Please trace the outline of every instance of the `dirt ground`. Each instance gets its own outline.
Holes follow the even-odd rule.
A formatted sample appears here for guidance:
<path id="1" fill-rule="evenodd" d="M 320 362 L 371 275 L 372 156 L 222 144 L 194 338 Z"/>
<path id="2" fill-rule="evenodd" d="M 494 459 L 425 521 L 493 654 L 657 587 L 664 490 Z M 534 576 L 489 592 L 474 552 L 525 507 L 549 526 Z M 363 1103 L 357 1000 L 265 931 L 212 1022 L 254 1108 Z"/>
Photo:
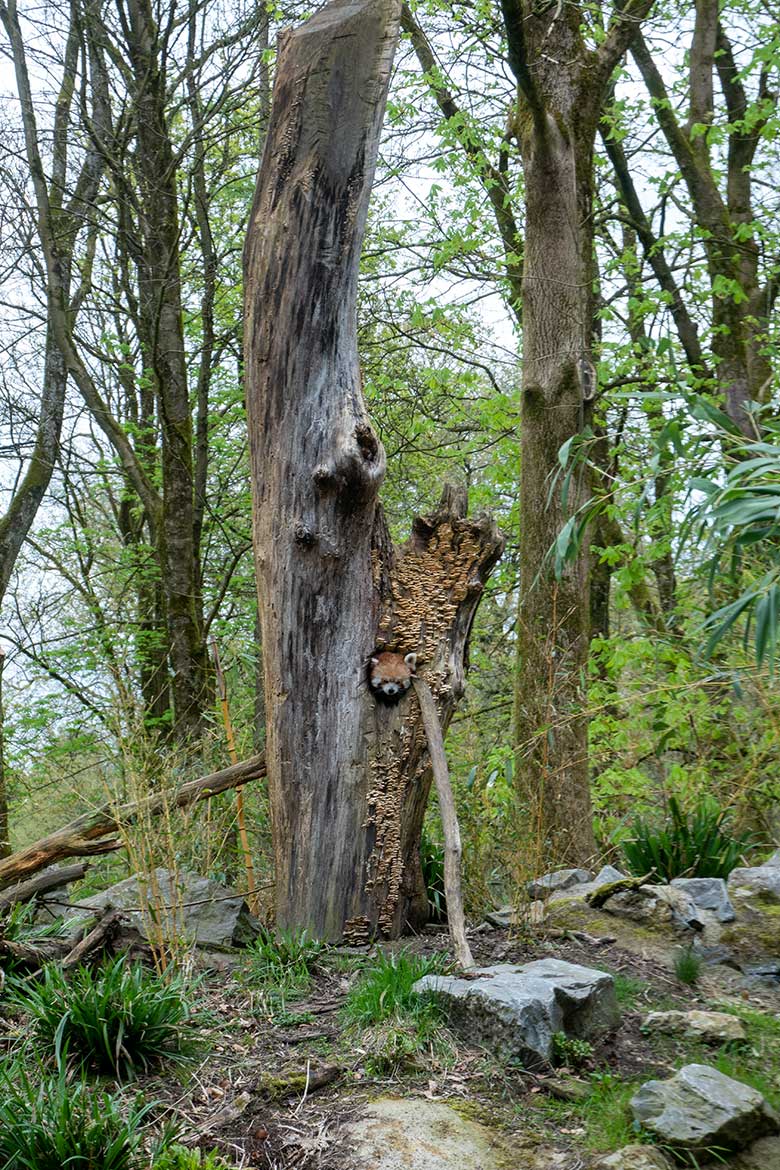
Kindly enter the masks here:
<path id="1" fill-rule="evenodd" d="M 241 953 L 198 956 L 201 1054 L 195 1063 L 142 1077 L 134 1087 L 155 1105 L 156 1124 L 175 1123 L 187 1145 L 217 1151 L 234 1166 L 261 1170 L 346 1170 L 351 1165 L 344 1130 L 371 1100 L 381 1096 L 422 1097 L 449 1102 L 469 1116 L 498 1129 L 518 1154 L 518 1166 L 578 1170 L 588 1166 L 592 1155 L 583 1145 L 583 1128 L 566 1110 L 567 1083 L 586 1085 L 590 1074 L 606 1074 L 632 1082 L 671 1074 L 678 1051 L 672 1042 L 660 1048 L 640 1031 L 640 1022 L 649 1009 L 712 1007 L 713 983 L 705 977 L 699 990 L 683 987 L 661 963 L 629 953 L 608 940 L 513 936 L 507 930 L 488 930 L 473 936 L 472 947 L 479 966 L 502 962 L 523 963 L 546 956 L 604 969 L 620 977 L 622 1023 L 615 1033 L 601 1039 L 580 1067 L 539 1073 L 504 1063 L 459 1036 L 454 1036 L 447 1061 L 425 1050 L 394 1073 L 379 1077 L 369 1073 L 370 1037 L 346 1026 L 340 1013 L 349 990 L 368 956 L 366 951 L 332 949 L 318 959 L 307 995 L 281 1005 L 248 977 L 246 957 Z M 450 951 L 446 928 L 430 928 L 421 935 L 384 948 L 389 951 L 403 947 L 422 954 Z M 18 1041 L 20 1020 L 0 1019 L 0 1056 Z M 778 1012 L 780 1000 L 769 992 L 750 1006 Z M 286 1095 L 278 1088 L 291 1072 L 299 1077 Z M 546 1150 L 547 1163 L 531 1153 Z M 561 1093 L 565 1101 L 559 1108 L 553 1104 Z"/>
<path id="2" fill-rule="evenodd" d="M 530 1141 L 571 1157 L 555 1164 L 566 1170 L 585 1166 L 577 1132 L 569 1132 L 565 1114 L 559 1122 L 541 1107 L 550 1097 L 547 1078 L 500 1062 L 457 1036 L 455 1062 L 446 1067 L 432 1054 L 421 1054 L 418 1067 L 413 1066 L 386 1077 L 370 1076 L 365 1069 L 367 1051 L 359 1036 L 344 1029 L 339 1013 L 356 972 L 342 969 L 359 956 L 336 950 L 317 965 L 313 985 L 305 1000 L 290 1003 L 288 1017 L 282 1021 L 268 1009 L 262 993 L 247 987 L 240 974 L 241 960 L 225 960 L 204 973 L 204 995 L 214 1021 L 209 1030 L 212 1047 L 197 1068 L 178 1083 L 155 1077 L 142 1086 L 149 1097 L 165 1098 L 168 1107 L 203 1150 L 216 1149 L 239 1166 L 270 1170 L 344 1170 L 349 1154 L 339 1136 L 368 1101 L 382 1095 L 421 1096 L 458 1103 L 473 1117 L 497 1127 L 522 1150 Z M 630 982 L 631 1002 L 622 1004 L 622 1027 L 593 1046 L 593 1056 L 577 1074 L 599 1070 L 629 1081 L 670 1075 L 674 1050 L 659 1059 L 658 1048 L 639 1031 L 642 1018 L 651 1008 L 707 1008 L 710 995 L 681 986 L 660 963 L 631 954 L 612 944 L 597 945 L 557 938 L 514 939 L 507 931 L 494 930 L 473 938 L 474 958 L 479 965 L 552 957 L 608 970 Z M 446 929 L 431 928 L 419 937 L 386 947 L 430 954 L 450 949 Z M 266 1076 L 293 1069 L 303 1075 L 304 1088 L 275 1101 L 264 1086 Z M 335 1078 L 319 1088 L 313 1087 L 323 1070 Z"/>

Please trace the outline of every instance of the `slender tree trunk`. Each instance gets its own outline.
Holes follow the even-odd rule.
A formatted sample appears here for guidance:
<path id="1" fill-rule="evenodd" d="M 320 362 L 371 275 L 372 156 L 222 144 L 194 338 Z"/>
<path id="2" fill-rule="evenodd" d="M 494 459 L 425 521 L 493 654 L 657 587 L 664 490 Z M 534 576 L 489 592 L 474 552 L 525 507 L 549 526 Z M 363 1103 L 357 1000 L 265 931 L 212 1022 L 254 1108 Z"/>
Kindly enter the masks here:
<path id="1" fill-rule="evenodd" d="M 395 936 L 423 904 L 418 843 L 431 780 L 419 710 L 411 692 L 395 708 L 378 705 L 367 685 L 369 657 L 377 646 L 420 654 L 420 671 L 435 696 L 444 727 L 462 690 L 466 643 L 477 602 L 503 544 L 491 522 L 465 520 L 463 499 L 449 491 L 435 516 L 417 521 L 410 542 L 395 553 L 377 500 L 386 459 L 365 412 L 356 349 L 356 291 L 358 264 L 393 52 L 398 34 L 400 0 L 334 0 L 300 28 L 281 35 L 269 130 L 250 222 L 245 257 L 245 359 L 254 503 L 254 535 L 264 659 L 268 773 L 276 865 L 276 907 L 279 924 L 307 926 L 322 937 L 361 940 L 379 932 Z"/>
<path id="2" fill-rule="evenodd" d="M 592 368 L 590 341 L 592 313 L 591 127 L 581 123 L 564 135 L 550 117 L 542 144 L 533 133 L 522 143 L 526 189 L 525 273 L 520 508 L 520 597 L 515 728 L 521 790 L 534 824 L 541 827 L 543 851 L 556 861 L 576 863 L 588 859 L 594 852 L 588 771 L 586 677 L 589 643 L 589 560 L 587 550 L 556 581 L 549 552 L 567 518 L 556 494 L 550 494 L 550 474 L 556 465 L 560 448 L 590 420 L 590 407 L 583 397 L 582 370 Z M 588 497 L 587 477 L 581 476 L 569 505 L 575 511 Z"/>
<path id="3" fill-rule="evenodd" d="M 142 197 L 141 216 L 142 248 L 138 267 L 140 312 L 149 346 L 144 358 L 147 373 L 155 387 L 162 438 L 162 516 L 157 535 L 157 547 L 165 595 L 174 715 L 174 736 L 181 741 L 195 741 L 202 732 L 204 717 L 211 704 L 210 676 L 204 634 L 197 542 L 193 438 L 184 343 L 180 277 L 179 230 L 174 154 L 167 123 L 166 75 L 160 59 L 159 33 L 147 0 L 129 0 L 128 49 L 133 68 L 139 180 Z"/>
<path id="4" fill-rule="evenodd" d="M 589 540 L 583 542 L 581 555 L 556 579 L 550 552 L 569 514 L 586 502 L 590 490 L 585 473 L 571 486 L 566 514 L 551 485 L 562 445 L 582 431 L 589 421 L 596 377 L 591 352 L 594 270 L 594 235 L 592 215 L 593 149 L 600 112 L 612 72 L 652 0 L 629 0 L 617 13 L 597 49 L 588 49 L 583 36 L 589 14 L 577 4 L 539 5 L 529 0 L 501 0 L 511 66 L 518 83 L 517 127 L 525 179 L 525 246 L 523 280 L 523 357 L 520 513 L 520 600 L 514 722 L 518 784 L 538 844 L 550 862 L 584 863 L 594 852 L 588 768 L 586 677 L 590 633 Z"/>

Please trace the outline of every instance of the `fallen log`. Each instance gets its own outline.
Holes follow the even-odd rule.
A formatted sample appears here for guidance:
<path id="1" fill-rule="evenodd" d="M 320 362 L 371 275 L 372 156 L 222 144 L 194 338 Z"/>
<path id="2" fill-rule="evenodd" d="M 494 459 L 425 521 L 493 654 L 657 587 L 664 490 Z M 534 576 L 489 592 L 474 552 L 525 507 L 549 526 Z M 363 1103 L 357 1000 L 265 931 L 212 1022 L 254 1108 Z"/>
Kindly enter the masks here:
<path id="1" fill-rule="evenodd" d="M 0 891 L 47 866 L 69 857 L 101 854 L 121 849 L 123 842 L 116 835 L 122 827 L 132 824 L 140 815 L 154 816 L 166 808 L 187 806 L 263 777 L 266 771 L 265 755 L 258 755 L 240 763 L 188 782 L 179 788 L 153 794 L 139 801 L 122 804 L 107 802 L 96 810 L 83 815 L 24 849 L 0 860 Z"/>
<path id="2" fill-rule="evenodd" d="M 83 878 L 88 868 L 88 863 L 80 862 L 69 866 L 65 866 L 40 874 L 36 877 L 4 889 L 0 895 L 0 912 L 16 903 L 28 902 L 38 895 L 50 892 Z"/>

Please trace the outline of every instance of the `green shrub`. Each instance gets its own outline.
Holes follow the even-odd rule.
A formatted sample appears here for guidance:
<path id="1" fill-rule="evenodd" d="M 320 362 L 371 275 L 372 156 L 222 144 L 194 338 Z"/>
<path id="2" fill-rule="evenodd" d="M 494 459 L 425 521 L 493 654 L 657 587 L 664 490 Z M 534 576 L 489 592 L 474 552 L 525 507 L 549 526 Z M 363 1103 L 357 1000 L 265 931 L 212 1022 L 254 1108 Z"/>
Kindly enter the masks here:
<path id="1" fill-rule="evenodd" d="M 142 1122 L 150 1107 L 137 1101 L 127 1109 L 107 1093 L 95 1091 L 82 1079 L 70 1079 L 62 1069 L 56 1076 L 47 1076 L 43 1070 L 36 1076 L 17 1065 L 4 1072 L 0 1069 L 0 1166 L 7 1170 L 140 1170 L 146 1161 L 141 1154 Z"/>
<path id="2" fill-rule="evenodd" d="M 702 958 L 688 946 L 679 950 L 676 955 L 674 963 L 675 975 L 680 982 L 687 985 L 694 985 L 700 977 L 702 966 Z"/>
<path id="3" fill-rule="evenodd" d="M 669 797 L 664 824 L 652 823 L 640 818 L 634 821 L 631 831 L 631 838 L 623 843 L 624 858 L 629 871 L 636 876 L 648 876 L 649 881 L 668 882 L 677 877 L 726 877 L 739 863 L 743 854 L 752 845 L 752 835 L 747 833 L 736 835 L 730 830 L 728 812 L 722 809 L 710 798 L 702 799 L 690 813 L 684 813 L 675 797 Z"/>
<path id="4" fill-rule="evenodd" d="M 121 1079 L 132 1078 L 139 1068 L 145 1069 L 163 1059 L 184 1060 L 194 1046 L 194 1036 L 185 1029 L 191 1017 L 189 986 L 181 976 L 173 974 L 162 977 L 121 956 L 96 969 L 80 967 L 68 977 L 54 963 L 45 967 L 40 982 L 15 990 L 16 1004 L 33 1018 L 37 1043 L 52 1051 L 60 1064 L 65 1052 Z"/>
<path id="5" fill-rule="evenodd" d="M 593 1057 L 593 1046 L 586 1040 L 575 1037 L 570 1037 L 562 1032 L 558 1032 L 553 1035 L 552 1042 L 552 1063 L 556 1066 L 565 1066 L 575 1071 L 583 1068 L 589 1064 Z"/>
<path id="6" fill-rule="evenodd" d="M 376 1024 L 395 1016 L 399 1017 L 433 1013 L 440 1014 L 438 1007 L 430 996 L 420 996 L 412 991 L 413 984 L 427 974 L 441 972 L 447 960 L 445 955 L 421 956 L 402 951 L 388 956 L 380 951 L 372 966 L 364 971 L 349 994 L 344 1009 L 346 1018 L 352 1023 L 363 1025 Z"/>
<path id="7" fill-rule="evenodd" d="M 174 1144 L 155 1157 L 152 1163 L 152 1170 L 229 1170 L 229 1165 L 214 1151 L 205 1154 L 196 1149 L 192 1150 L 178 1144 Z"/>
<path id="8" fill-rule="evenodd" d="M 298 931 L 291 929 L 278 931 L 275 935 L 267 932 L 247 948 L 247 971 L 250 977 L 263 985 L 285 993 L 305 990 L 310 986 L 312 970 L 317 959 L 326 948 L 326 944 L 312 937 L 306 929 Z"/>

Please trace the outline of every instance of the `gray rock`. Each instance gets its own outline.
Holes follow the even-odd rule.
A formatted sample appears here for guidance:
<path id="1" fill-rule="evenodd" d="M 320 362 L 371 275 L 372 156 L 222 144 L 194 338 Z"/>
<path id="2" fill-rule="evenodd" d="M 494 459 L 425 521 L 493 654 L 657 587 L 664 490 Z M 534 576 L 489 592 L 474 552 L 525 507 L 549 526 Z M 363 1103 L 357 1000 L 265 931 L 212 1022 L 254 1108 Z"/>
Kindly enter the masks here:
<path id="1" fill-rule="evenodd" d="M 535 900 L 522 907 L 519 911 L 511 905 L 506 905 L 485 913 L 483 926 L 497 929 L 506 929 L 519 923 L 535 926 L 541 924 L 545 918 L 545 903 L 540 900 Z"/>
<path id="2" fill-rule="evenodd" d="M 726 884 L 723 878 L 674 878 L 671 883 L 672 888 L 681 890 L 690 897 L 696 907 L 714 912 L 719 922 L 732 922 L 735 918 L 734 909 L 729 898 Z"/>
<path id="3" fill-rule="evenodd" d="M 764 867 L 776 867 L 780 868 L 780 848 L 777 848 L 763 864 Z"/>
<path id="4" fill-rule="evenodd" d="M 506 929 L 517 923 L 517 914 L 513 906 L 509 905 L 505 905 L 497 909 L 485 913 L 484 921 L 491 927 L 498 929 Z"/>
<path id="5" fill-rule="evenodd" d="M 527 890 L 529 895 L 533 900 L 545 897 L 553 892 L 565 890 L 577 885 L 589 882 L 592 876 L 589 871 L 578 868 L 572 868 L 555 871 L 547 874 L 528 883 Z"/>
<path id="6" fill-rule="evenodd" d="M 647 885 L 620 891 L 608 898 L 603 907 L 608 913 L 634 921 L 658 927 L 673 926 L 683 930 L 703 931 L 704 927 L 703 919 L 692 899 L 685 891 L 668 885 Z"/>
<path id="7" fill-rule="evenodd" d="M 102 910 L 108 907 L 127 911 L 127 917 L 145 938 L 183 941 L 204 946 L 241 946 L 258 937 L 261 926 L 250 913 L 243 895 L 229 889 L 214 881 L 189 872 L 172 873 L 163 867 L 154 871 L 154 881 L 151 887 L 147 880 L 135 875 L 96 895 L 80 900 L 71 910 L 70 917 L 88 917 L 90 911 Z"/>
<path id="8" fill-rule="evenodd" d="M 712 1149 L 737 1150 L 743 1148 L 756 1139 L 780 1131 L 780 1119 L 762 1095 L 754 1089 L 730 1078 L 708 1065 L 692 1064 L 683 1067 L 667 1081 L 650 1081 L 643 1085 L 630 1102 L 634 1119 L 654 1136 L 673 1147 L 692 1151 Z"/>
<path id="9" fill-rule="evenodd" d="M 671 1010 L 648 1013 L 641 1025 L 643 1031 L 686 1036 L 700 1039 L 707 1043 L 721 1044 L 730 1041 L 744 1041 L 746 1037 L 744 1025 L 738 1017 L 727 1013 L 692 1010 L 687 1012 Z"/>
<path id="10" fill-rule="evenodd" d="M 728 1170 L 780 1170 L 780 1137 L 766 1137 L 755 1142 L 733 1160 L 728 1162 Z"/>
<path id="11" fill-rule="evenodd" d="M 418 993 L 432 991 L 444 997 L 451 1021 L 470 1041 L 486 1045 L 505 1058 L 514 1057 L 530 1065 L 549 1064 L 553 1051 L 553 1036 L 559 1032 L 589 1039 L 616 1026 L 620 1018 L 612 976 L 604 972 L 553 959 L 546 959 L 523 965 L 500 964 L 470 972 L 468 978 L 429 975 L 417 982 L 414 988 Z"/>
<path id="12" fill-rule="evenodd" d="M 627 876 L 611 865 L 604 865 L 591 883 L 592 887 L 595 889 L 607 884 L 620 880 L 624 880 Z"/>
<path id="13" fill-rule="evenodd" d="M 768 986 L 776 989 L 780 983 L 780 963 L 769 962 L 756 964 L 745 964 L 742 969 L 745 976 L 746 986 Z"/>
<path id="14" fill-rule="evenodd" d="M 498 1170 L 507 1165 L 506 1154 L 493 1131 L 480 1123 L 463 1116 L 446 1103 L 418 1098 L 401 1099 L 381 1098 L 366 1106 L 362 1116 L 347 1127 L 345 1136 L 352 1153 L 348 1163 L 350 1170 L 448 1170 L 455 1166 L 462 1170 Z"/>
<path id="15" fill-rule="evenodd" d="M 756 897 L 761 901 L 768 902 L 780 902 L 780 866 L 772 864 L 755 867 L 738 868 L 733 870 L 729 876 L 728 883 L 728 891 L 733 901 L 744 900 Z"/>
<path id="16" fill-rule="evenodd" d="M 593 1170 L 671 1170 L 671 1164 L 661 1151 L 649 1145 L 643 1145 L 633 1144 L 598 1160 Z"/>
<path id="17" fill-rule="evenodd" d="M 693 899 L 685 890 L 669 885 L 659 885 L 657 889 L 657 897 L 668 905 L 671 911 L 672 922 L 675 926 L 700 932 L 704 930 L 704 920 Z"/>

